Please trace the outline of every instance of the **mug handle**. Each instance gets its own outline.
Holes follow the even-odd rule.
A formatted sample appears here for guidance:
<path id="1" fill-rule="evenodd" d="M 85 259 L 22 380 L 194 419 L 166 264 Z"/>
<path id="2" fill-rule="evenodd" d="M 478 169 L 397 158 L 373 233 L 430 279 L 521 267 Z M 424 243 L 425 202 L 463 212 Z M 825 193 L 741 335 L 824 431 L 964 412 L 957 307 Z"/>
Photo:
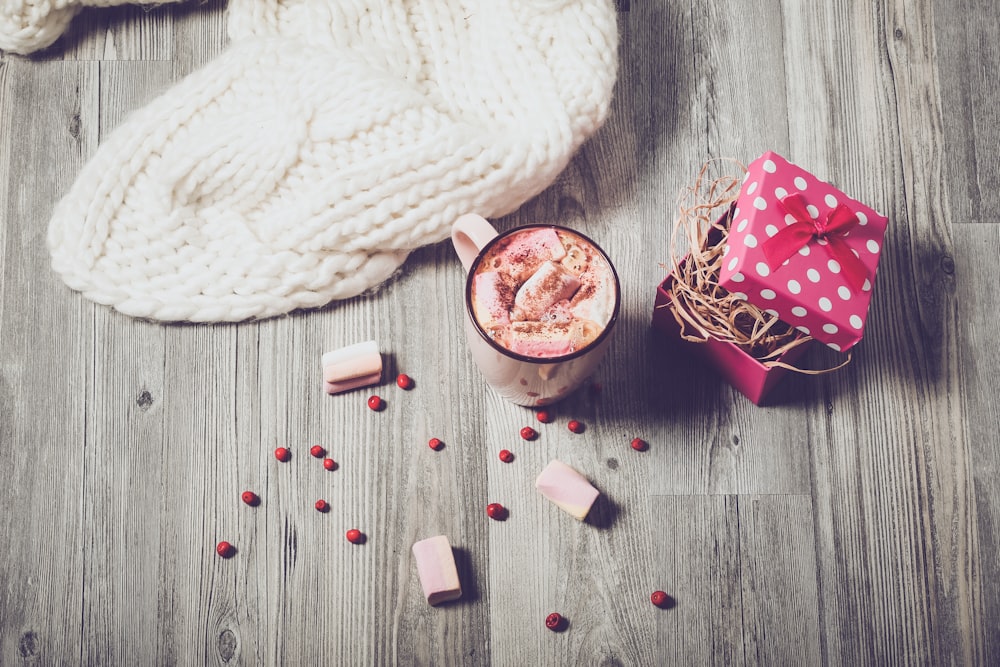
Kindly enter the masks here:
<path id="1" fill-rule="evenodd" d="M 452 243 L 461 262 L 466 271 L 470 269 L 472 264 L 484 246 L 499 234 L 496 229 L 484 218 L 476 214 L 466 214 L 459 217 L 453 224 L 451 234 Z"/>

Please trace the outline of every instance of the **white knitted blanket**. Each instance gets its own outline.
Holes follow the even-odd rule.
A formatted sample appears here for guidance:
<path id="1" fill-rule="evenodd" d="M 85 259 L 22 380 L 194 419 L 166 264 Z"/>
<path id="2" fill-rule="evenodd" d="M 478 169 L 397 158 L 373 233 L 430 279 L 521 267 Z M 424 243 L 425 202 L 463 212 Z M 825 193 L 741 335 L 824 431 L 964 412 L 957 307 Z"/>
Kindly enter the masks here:
<path id="1" fill-rule="evenodd" d="M 215 61 L 192 74 L 130 118 L 105 139 L 53 214 L 48 239 L 55 269 L 70 287 L 130 315 L 161 320 L 234 321 L 272 316 L 358 294 L 389 277 L 413 249 L 446 238 L 452 222 L 466 211 L 492 217 L 510 212 L 549 185 L 606 117 L 616 74 L 617 26 L 613 0 L 231 0 L 228 10 L 231 46 Z"/>

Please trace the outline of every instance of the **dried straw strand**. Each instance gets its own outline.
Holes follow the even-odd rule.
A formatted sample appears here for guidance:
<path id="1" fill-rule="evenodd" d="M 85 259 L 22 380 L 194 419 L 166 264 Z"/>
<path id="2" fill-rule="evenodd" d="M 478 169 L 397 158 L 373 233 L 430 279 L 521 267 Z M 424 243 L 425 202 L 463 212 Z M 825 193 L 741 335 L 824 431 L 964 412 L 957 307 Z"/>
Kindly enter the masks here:
<path id="1" fill-rule="evenodd" d="M 776 317 L 735 296 L 720 286 L 718 282 L 735 202 L 746 170 L 745 166 L 734 160 L 711 160 L 703 165 L 693 183 L 682 190 L 678 199 L 678 216 L 671 239 L 671 261 L 674 278 L 670 307 L 680 327 L 682 339 L 702 343 L 711 338 L 736 344 L 758 360 L 778 365 L 777 359 L 790 350 L 813 340 Z M 714 174 L 727 165 L 739 173 Z"/>

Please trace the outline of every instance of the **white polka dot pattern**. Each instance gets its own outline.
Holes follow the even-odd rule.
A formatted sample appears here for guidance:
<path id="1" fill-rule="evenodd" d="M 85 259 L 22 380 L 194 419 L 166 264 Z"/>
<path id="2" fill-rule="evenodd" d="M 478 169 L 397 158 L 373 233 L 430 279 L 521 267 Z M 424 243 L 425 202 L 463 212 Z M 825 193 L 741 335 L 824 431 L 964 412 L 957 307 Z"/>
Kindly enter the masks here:
<path id="1" fill-rule="evenodd" d="M 728 259 L 720 277 L 722 287 L 739 284 L 739 293 L 749 301 L 776 313 L 782 319 L 838 350 L 847 350 L 861 338 L 871 297 L 872 281 L 881 251 L 887 218 L 772 152 L 766 154 L 751 164 L 736 206 L 746 212 L 730 233 L 726 251 Z M 851 288 L 840 263 L 832 255 L 834 246 L 825 238 L 815 237 L 777 265 L 768 262 L 764 250 L 786 227 L 800 223 L 781 206 L 781 199 L 792 195 L 802 197 L 803 214 L 822 222 L 837 206 L 845 206 L 857 216 L 858 224 L 850 228 L 849 233 L 840 237 L 850 250 L 857 255 L 870 274 L 859 291 Z"/>

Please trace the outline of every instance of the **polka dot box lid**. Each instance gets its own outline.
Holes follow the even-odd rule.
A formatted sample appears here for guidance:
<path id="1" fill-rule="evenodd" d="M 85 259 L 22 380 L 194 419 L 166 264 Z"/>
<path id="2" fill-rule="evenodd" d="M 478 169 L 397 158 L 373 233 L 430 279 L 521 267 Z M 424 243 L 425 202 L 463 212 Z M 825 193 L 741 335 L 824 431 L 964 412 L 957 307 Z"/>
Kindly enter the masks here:
<path id="1" fill-rule="evenodd" d="M 845 351 L 861 340 L 887 223 L 887 218 L 771 151 L 751 163 L 737 199 L 720 276 L 720 285 L 741 299 L 748 301 L 838 351 Z"/>

